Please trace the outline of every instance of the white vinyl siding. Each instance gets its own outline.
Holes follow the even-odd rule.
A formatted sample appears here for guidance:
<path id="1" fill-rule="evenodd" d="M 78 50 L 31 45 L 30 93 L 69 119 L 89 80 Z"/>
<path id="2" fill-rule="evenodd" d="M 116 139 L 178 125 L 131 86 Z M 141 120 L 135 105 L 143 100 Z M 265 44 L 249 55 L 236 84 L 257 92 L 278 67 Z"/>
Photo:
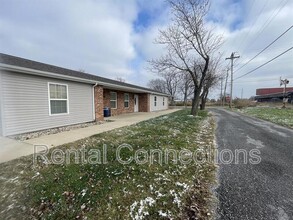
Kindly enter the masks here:
<path id="1" fill-rule="evenodd" d="M 156 111 L 164 110 L 168 109 L 168 97 L 156 95 L 150 95 L 150 110 L 151 112 Z"/>
<path id="2" fill-rule="evenodd" d="M 49 78 L 18 73 L 2 72 L 2 78 L 3 92 L 2 97 L 3 103 L 3 110 L 2 115 L 5 120 L 4 125 L 3 132 L 5 136 L 10 135 L 34 131 L 51 128 L 93 121 L 93 98 L 92 85 L 88 84 L 56 79 Z M 49 115 L 50 109 L 48 98 L 48 83 L 64 84 L 68 85 L 69 113 L 67 114 L 54 115 L 54 117 Z"/>
<path id="3" fill-rule="evenodd" d="M 110 92 L 110 107 L 114 109 L 118 108 L 117 107 L 117 93 L 115 92 Z"/>

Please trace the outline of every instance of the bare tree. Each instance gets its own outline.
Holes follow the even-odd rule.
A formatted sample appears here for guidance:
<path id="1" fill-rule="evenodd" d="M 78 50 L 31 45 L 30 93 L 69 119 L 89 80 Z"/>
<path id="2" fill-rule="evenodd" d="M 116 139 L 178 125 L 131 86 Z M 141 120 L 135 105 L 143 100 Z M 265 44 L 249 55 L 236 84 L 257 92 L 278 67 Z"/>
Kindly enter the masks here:
<path id="1" fill-rule="evenodd" d="M 115 80 L 121 82 L 126 82 L 126 80 L 121 77 L 116 77 Z"/>
<path id="2" fill-rule="evenodd" d="M 200 109 L 203 110 L 205 109 L 207 98 L 211 89 L 216 86 L 217 86 L 221 79 L 222 75 L 221 73 L 219 74 L 218 75 L 217 71 L 219 64 L 219 62 L 222 58 L 221 54 L 220 56 L 219 56 L 215 59 L 211 60 L 208 71 L 207 72 L 206 78 L 205 78 L 202 92 L 200 98 L 201 98 L 201 102 Z"/>
<path id="3" fill-rule="evenodd" d="M 148 86 L 150 88 L 159 92 L 165 93 L 170 95 L 171 103 L 172 104 L 174 104 L 174 101 L 176 96 L 178 92 L 178 90 L 180 79 L 179 75 L 175 72 L 161 72 L 159 75 L 163 78 L 159 78 L 155 79 L 149 81 Z"/>
<path id="4" fill-rule="evenodd" d="M 187 106 L 187 101 L 191 96 L 193 93 L 194 86 L 193 81 L 189 73 L 182 73 L 180 77 L 179 89 L 181 94 L 182 94 L 183 98 L 184 107 L 185 106 Z"/>
<path id="5" fill-rule="evenodd" d="M 205 16 L 207 15 L 209 8 L 209 0 L 169 0 L 173 15 L 173 19 L 171 25 L 164 30 L 160 30 L 160 36 L 156 39 L 156 43 L 166 45 L 167 53 L 158 59 L 150 61 L 154 71 L 163 72 L 169 71 L 172 72 L 185 72 L 190 74 L 194 85 L 193 92 L 193 98 L 191 114 L 196 116 L 198 113 L 198 107 L 200 99 L 200 95 L 205 81 L 209 66 L 210 60 L 214 53 L 218 48 L 221 42 L 221 38 L 213 34 L 211 30 L 207 28 L 205 21 Z"/>
<path id="6" fill-rule="evenodd" d="M 179 81 L 180 83 L 180 78 L 177 72 L 164 72 L 160 74 L 164 79 L 166 83 L 166 91 L 171 97 L 171 105 L 174 105 L 175 101 L 175 98 L 178 91 Z"/>
<path id="7" fill-rule="evenodd" d="M 148 87 L 158 92 L 165 93 L 166 93 L 166 83 L 164 79 L 156 78 L 158 79 L 153 79 L 148 82 Z"/>

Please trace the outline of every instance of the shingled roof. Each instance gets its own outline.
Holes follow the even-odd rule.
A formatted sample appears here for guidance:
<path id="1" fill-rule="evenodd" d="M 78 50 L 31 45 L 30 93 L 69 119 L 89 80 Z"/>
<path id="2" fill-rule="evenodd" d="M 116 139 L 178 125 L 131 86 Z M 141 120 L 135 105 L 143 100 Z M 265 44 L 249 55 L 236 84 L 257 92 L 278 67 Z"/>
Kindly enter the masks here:
<path id="1" fill-rule="evenodd" d="M 0 63 L 13 66 L 31 69 L 41 71 L 57 74 L 63 76 L 73 77 L 83 79 L 101 82 L 114 85 L 127 87 L 140 90 L 145 90 L 151 93 L 163 94 L 157 91 L 147 88 L 127 83 L 121 82 L 119 81 L 106 78 L 95 75 L 82 72 L 74 70 L 72 70 L 60 67 L 39 62 L 10 55 L 6 54 L 0 53 Z"/>

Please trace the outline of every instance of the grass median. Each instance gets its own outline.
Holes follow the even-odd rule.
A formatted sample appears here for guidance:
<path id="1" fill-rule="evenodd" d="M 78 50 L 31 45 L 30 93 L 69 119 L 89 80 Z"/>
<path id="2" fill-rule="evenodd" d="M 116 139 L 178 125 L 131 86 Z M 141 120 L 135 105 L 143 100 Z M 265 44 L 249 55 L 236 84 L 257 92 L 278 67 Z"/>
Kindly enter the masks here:
<path id="1" fill-rule="evenodd" d="M 61 151 L 83 149 L 88 153 L 92 150 L 96 152 L 95 157 L 86 157 L 83 161 L 74 154 L 70 154 L 69 163 L 62 161 L 62 157 L 57 157 L 55 162 L 63 162 L 58 165 L 45 163 L 40 158 L 36 166 L 31 164 L 31 157 L 27 157 L 21 160 L 23 170 L 19 167 L 14 170 L 18 175 L 21 171 L 23 177 L 19 178 L 16 198 L 26 204 L 20 207 L 16 204 L 8 211 L 9 199 L 4 201 L 2 208 L 6 208 L 3 213 L 7 215 L 12 212 L 35 218 L 54 219 L 189 219 L 193 218 L 202 219 L 210 219 L 213 215 L 211 207 L 214 202 L 211 188 L 215 182 L 215 166 L 212 160 L 207 163 L 207 158 L 212 158 L 214 143 L 214 121 L 203 110 L 198 117 L 188 116 L 189 111 L 184 110 L 156 118 L 127 127 L 100 134 L 66 145 L 57 148 Z M 1 165 L 1 174 L 6 180 L 6 194 L 13 191 L 13 185 L 9 188 L 9 180 L 16 177 L 9 171 L 17 162 L 10 162 Z M 48 155 L 53 155 L 53 148 Z M 194 152 L 201 152 L 195 155 Z"/>

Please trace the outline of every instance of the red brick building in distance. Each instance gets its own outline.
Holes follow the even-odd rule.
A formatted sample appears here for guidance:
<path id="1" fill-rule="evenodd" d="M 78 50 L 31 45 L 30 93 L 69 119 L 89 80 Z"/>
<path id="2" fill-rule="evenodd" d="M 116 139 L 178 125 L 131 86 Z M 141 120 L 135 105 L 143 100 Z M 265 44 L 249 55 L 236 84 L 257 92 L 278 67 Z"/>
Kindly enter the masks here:
<path id="1" fill-rule="evenodd" d="M 284 92 L 284 88 L 278 87 L 280 88 L 262 88 L 256 89 L 256 93 L 255 100 L 257 100 L 259 102 L 282 102 L 284 97 L 288 98 L 288 102 L 291 103 L 293 102 L 293 87 L 287 87 L 286 90 L 285 94 Z"/>

